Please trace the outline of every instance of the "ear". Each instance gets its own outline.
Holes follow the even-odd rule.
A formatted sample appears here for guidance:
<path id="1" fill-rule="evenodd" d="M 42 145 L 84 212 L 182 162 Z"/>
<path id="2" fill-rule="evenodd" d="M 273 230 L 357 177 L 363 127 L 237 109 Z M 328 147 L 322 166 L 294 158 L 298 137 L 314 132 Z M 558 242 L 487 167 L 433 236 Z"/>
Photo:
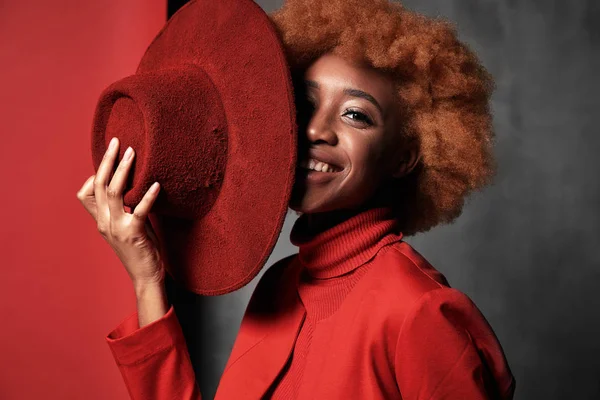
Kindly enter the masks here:
<path id="1" fill-rule="evenodd" d="M 397 160 L 392 176 L 395 178 L 400 178 L 409 174 L 416 166 L 421 158 L 416 141 L 413 140 L 397 152 Z"/>

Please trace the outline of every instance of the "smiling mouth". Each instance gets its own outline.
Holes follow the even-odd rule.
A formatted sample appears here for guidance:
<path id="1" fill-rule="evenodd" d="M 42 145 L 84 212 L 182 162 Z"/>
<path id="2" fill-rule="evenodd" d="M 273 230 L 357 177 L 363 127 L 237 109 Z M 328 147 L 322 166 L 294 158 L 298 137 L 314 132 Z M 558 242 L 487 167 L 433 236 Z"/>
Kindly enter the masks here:
<path id="1" fill-rule="evenodd" d="M 336 173 L 342 171 L 343 169 L 335 165 L 330 164 L 314 159 L 308 159 L 301 161 L 298 165 L 299 167 L 304 169 L 308 171 L 312 171 L 326 173 Z"/>

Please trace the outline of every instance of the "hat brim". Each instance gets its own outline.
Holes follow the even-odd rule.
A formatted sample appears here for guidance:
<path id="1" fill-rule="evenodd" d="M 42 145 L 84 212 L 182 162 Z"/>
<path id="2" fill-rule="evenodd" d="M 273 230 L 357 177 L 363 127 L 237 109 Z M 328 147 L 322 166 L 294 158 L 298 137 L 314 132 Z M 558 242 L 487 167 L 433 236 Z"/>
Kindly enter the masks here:
<path id="1" fill-rule="evenodd" d="M 263 267 L 277 242 L 287 211 L 295 174 L 297 151 L 297 132 L 292 81 L 281 43 L 266 13 L 251 0 L 192 0 L 175 13 L 148 48 L 139 65 L 137 73 L 189 64 L 199 65 L 209 76 L 221 94 L 227 121 L 228 136 L 227 151 L 228 159 L 219 195 L 210 211 L 200 220 L 188 220 L 154 215 L 152 220 L 168 258 L 168 272 L 189 290 L 202 295 L 217 295 L 232 292 L 249 283 Z"/>

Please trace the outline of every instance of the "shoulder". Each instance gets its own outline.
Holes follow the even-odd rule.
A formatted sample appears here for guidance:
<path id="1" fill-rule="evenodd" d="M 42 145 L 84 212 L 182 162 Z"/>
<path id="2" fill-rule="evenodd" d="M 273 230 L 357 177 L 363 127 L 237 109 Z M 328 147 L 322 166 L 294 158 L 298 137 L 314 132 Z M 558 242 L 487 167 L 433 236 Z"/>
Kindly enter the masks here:
<path id="1" fill-rule="evenodd" d="M 264 286 L 276 284 L 288 274 L 291 267 L 298 254 L 296 253 L 279 260 L 267 269 L 261 278 L 257 286 L 257 288 L 260 286 Z"/>
<path id="2" fill-rule="evenodd" d="M 405 304 L 404 325 L 430 319 L 448 319 L 455 325 L 460 325 L 465 328 L 475 328 L 474 323 L 486 325 L 487 322 L 473 301 L 464 293 L 451 287 L 444 275 L 434 268 L 425 258 L 406 242 L 398 242 L 388 247 L 372 261 L 377 264 L 371 271 L 376 278 L 377 289 L 386 292 L 392 293 L 396 300 Z"/>
<path id="3" fill-rule="evenodd" d="M 372 270 L 374 279 L 372 284 L 393 306 L 391 313 L 396 316 L 394 362 L 398 384 L 406 398 L 417 398 L 420 390 L 425 390 L 428 398 L 444 397 L 443 393 L 454 394 L 468 391 L 469 395 L 455 397 L 469 399 L 488 393 L 497 393 L 501 399 L 509 399 L 514 388 L 514 381 L 502 348 L 490 324 L 468 295 L 450 286 L 443 275 L 436 270 L 423 256 L 406 243 L 402 242 L 388 247 L 372 261 L 377 263 Z M 420 386 L 415 386 L 415 377 L 419 377 Z"/>
<path id="4" fill-rule="evenodd" d="M 382 248 L 375 258 L 371 261 L 372 265 L 368 274 L 370 282 L 371 289 L 386 297 L 406 305 L 413 303 L 426 293 L 437 289 L 450 287 L 444 275 L 434 268 L 425 258 L 406 242 L 401 241 Z"/>
<path id="5" fill-rule="evenodd" d="M 442 338 L 455 340 L 457 345 L 469 341 L 489 338 L 493 332 L 491 327 L 481 312 L 474 303 L 467 295 L 456 289 L 448 287 L 440 287 L 440 288 L 426 292 L 420 298 L 413 302 L 405 317 L 400 333 L 399 341 L 406 340 L 414 341 L 413 337 L 420 337 L 423 341 L 436 340 Z"/>
<path id="6" fill-rule="evenodd" d="M 295 260 L 297 259 L 297 254 L 293 254 L 276 262 L 266 270 L 260 279 L 252 294 L 247 310 L 251 312 L 260 310 L 262 312 L 267 311 L 266 309 L 270 307 L 275 307 L 280 303 L 277 301 L 290 292 L 294 283 L 294 278 L 297 271 Z"/>
<path id="7" fill-rule="evenodd" d="M 374 258 L 369 261 L 365 275 L 361 279 L 360 283 L 354 288 L 355 295 L 350 298 L 358 302 L 352 306 L 357 308 L 359 302 L 367 311 L 365 317 L 372 323 L 386 328 L 389 338 L 396 338 L 408 313 L 414 308 L 414 304 L 427 293 L 444 288 L 449 288 L 446 278 L 439 272 L 421 255 L 406 242 L 401 241 L 386 246 L 380 249 Z"/>
<path id="8" fill-rule="evenodd" d="M 456 347 L 471 340 L 486 340 L 494 335 L 490 325 L 473 301 L 464 293 L 450 286 L 443 274 L 438 271 L 419 253 L 406 242 L 399 242 L 385 248 L 372 262 L 376 264 L 371 268 L 372 282 L 369 286 L 388 301 L 396 305 L 397 314 L 401 319 L 399 326 L 399 343 L 403 340 L 434 340 L 438 338 L 457 340 Z"/>
<path id="9" fill-rule="evenodd" d="M 425 293 L 414 303 L 405 317 L 398 336 L 395 351 L 395 364 L 398 384 L 409 394 L 415 387 L 411 382 L 415 374 L 422 377 L 423 387 L 427 387 L 428 399 L 453 395 L 457 398 L 487 398 L 493 394 L 494 398 L 508 399 L 512 398 L 515 383 L 502 348 L 491 326 L 477 307 L 467 295 L 453 288 L 443 287 Z"/>

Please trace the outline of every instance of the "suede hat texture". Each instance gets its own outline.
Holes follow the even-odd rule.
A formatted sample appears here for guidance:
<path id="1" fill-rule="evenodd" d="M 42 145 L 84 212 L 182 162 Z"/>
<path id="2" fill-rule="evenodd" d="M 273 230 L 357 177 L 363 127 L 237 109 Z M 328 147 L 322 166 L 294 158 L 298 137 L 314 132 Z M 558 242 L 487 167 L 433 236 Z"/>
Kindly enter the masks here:
<path id="1" fill-rule="evenodd" d="M 231 292 L 249 283 L 263 267 L 274 247 L 283 225 L 294 181 L 297 153 L 297 129 L 292 82 L 282 45 L 266 13 L 251 0 L 192 0 L 173 15 L 148 47 L 134 75 L 115 82 L 103 91 L 96 107 L 92 130 L 92 157 L 96 172 L 110 140 L 114 135 L 121 141 L 119 161 L 128 145 L 137 152 L 124 195 L 126 207 L 135 207 L 153 182 L 158 181 L 162 188 L 149 217 L 160 240 L 169 275 L 190 291 L 204 295 L 217 295 Z"/>

